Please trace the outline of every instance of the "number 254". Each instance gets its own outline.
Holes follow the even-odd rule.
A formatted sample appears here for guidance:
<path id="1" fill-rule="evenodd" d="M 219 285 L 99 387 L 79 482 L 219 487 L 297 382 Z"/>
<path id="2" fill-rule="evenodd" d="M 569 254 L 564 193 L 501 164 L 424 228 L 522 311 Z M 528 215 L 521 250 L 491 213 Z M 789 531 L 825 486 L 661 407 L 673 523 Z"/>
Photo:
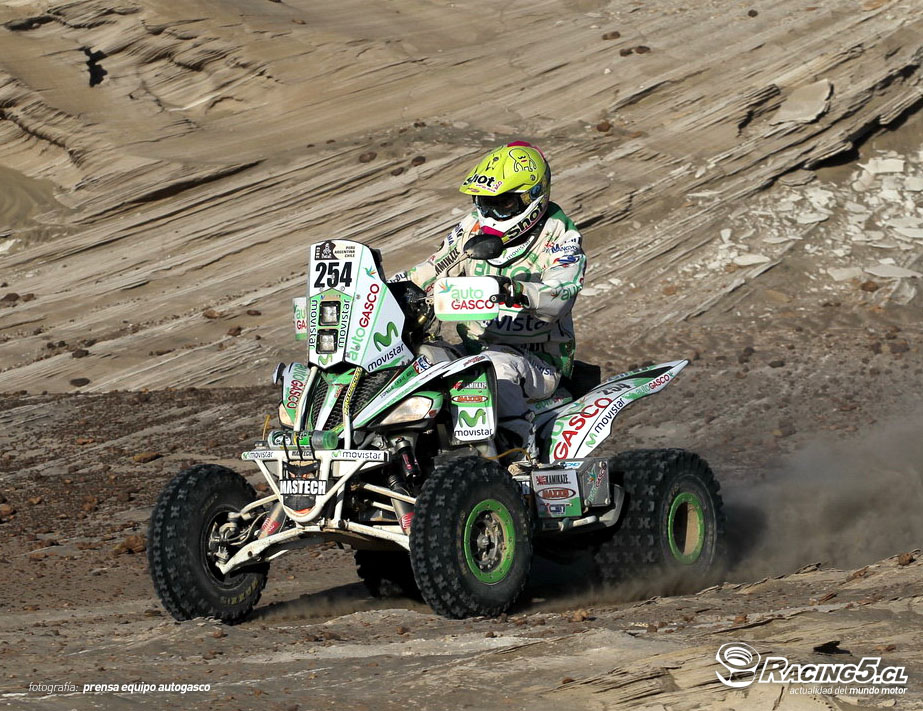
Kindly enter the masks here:
<path id="1" fill-rule="evenodd" d="M 352 263 L 347 261 L 344 265 L 338 262 L 329 262 L 321 261 L 316 264 L 315 269 L 316 277 L 314 281 L 314 287 L 320 289 L 325 287 L 330 288 L 334 288 L 341 284 L 348 288 L 351 285 L 352 279 L 351 273 Z"/>

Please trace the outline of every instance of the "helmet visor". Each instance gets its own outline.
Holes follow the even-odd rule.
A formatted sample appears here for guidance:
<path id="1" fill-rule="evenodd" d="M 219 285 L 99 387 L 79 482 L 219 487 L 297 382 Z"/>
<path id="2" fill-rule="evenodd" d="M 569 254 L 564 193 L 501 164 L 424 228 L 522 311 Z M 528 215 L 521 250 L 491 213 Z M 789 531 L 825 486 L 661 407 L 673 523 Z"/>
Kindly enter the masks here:
<path id="1" fill-rule="evenodd" d="M 474 202 L 481 214 L 492 219 L 503 220 L 507 220 L 520 213 L 524 210 L 527 204 L 522 201 L 523 194 L 510 192 L 498 195 L 479 195 L 474 197 Z"/>

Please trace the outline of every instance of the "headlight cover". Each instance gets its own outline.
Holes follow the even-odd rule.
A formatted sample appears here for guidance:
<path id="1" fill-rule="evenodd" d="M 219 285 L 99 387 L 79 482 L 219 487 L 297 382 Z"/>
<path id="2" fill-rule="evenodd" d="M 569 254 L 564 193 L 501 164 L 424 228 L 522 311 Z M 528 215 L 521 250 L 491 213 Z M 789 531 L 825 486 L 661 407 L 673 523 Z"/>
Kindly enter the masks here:
<path id="1" fill-rule="evenodd" d="M 319 323 L 323 326 L 329 326 L 338 325 L 340 321 L 340 301 L 324 301 L 320 303 Z"/>
<path id="2" fill-rule="evenodd" d="M 317 344 L 316 348 L 319 353 L 334 353 L 337 349 L 337 331 L 333 329 L 322 329 L 318 331 Z"/>
<path id="3" fill-rule="evenodd" d="M 393 410 L 381 421 L 381 425 L 390 425 L 417 421 L 425 418 L 429 413 L 433 407 L 433 400 L 425 396 L 414 396 L 403 402 Z"/>

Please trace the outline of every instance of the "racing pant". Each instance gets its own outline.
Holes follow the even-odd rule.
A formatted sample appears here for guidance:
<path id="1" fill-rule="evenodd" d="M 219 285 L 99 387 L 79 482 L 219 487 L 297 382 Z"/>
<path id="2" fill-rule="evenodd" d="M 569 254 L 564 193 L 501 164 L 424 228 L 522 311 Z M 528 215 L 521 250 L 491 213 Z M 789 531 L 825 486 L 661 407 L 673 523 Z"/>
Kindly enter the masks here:
<path id="1" fill-rule="evenodd" d="M 521 351 L 506 345 L 492 344 L 484 352 L 493 364 L 497 377 L 499 426 L 515 434 L 521 441 L 531 456 L 535 457 L 538 453 L 534 435 L 533 415 L 526 400 L 541 400 L 552 396 L 560 383 L 561 374 L 537 356 L 527 351 Z"/>

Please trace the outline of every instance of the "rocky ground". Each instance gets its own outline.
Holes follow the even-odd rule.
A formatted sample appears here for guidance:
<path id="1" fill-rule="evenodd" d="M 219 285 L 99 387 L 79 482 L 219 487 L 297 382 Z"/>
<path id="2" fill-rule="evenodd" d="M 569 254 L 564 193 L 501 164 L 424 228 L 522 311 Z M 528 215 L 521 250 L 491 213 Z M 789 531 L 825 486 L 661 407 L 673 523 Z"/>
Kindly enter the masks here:
<path id="1" fill-rule="evenodd" d="M 729 9 L 725 3 L 543 1 L 509 5 L 489 27 L 472 7 L 414 0 L 386 3 L 327 2 L 132 2 L 21 0 L 0 5 L 0 607 L 0 702 L 11 708 L 406 708 L 776 709 L 923 708 L 920 606 L 923 486 L 921 264 L 923 232 L 923 119 L 920 115 L 923 21 L 914 0 L 756 0 Z M 252 474 L 236 457 L 275 406 L 276 391 L 263 384 L 276 361 L 300 357 L 290 335 L 289 300 L 303 288 L 304 245 L 333 233 L 378 245 L 395 271 L 421 256 L 464 206 L 453 188 L 478 153 L 514 134 L 537 141 L 553 159 L 555 196 L 581 226 L 591 266 L 576 314 L 581 356 L 614 373 L 645 362 L 689 358 L 692 365 L 661 394 L 622 412 L 610 448 L 681 446 L 703 453 L 718 474 L 728 515 L 731 561 L 719 584 L 704 591 L 587 589 L 580 570 L 538 561 L 522 602 L 502 620 L 443 621 L 414 600 L 375 601 L 364 594 L 347 551 L 320 545 L 276 562 L 254 618 L 237 627 L 171 621 L 153 595 L 144 554 L 149 509 L 166 480 L 191 462 L 212 461 Z M 909 671 L 904 694 L 852 695 L 809 684 L 757 684 L 737 692 L 717 682 L 719 646 L 738 641 L 797 662 L 829 663 L 875 656 Z M 83 684 L 210 684 L 197 692 L 83 690 Z M 74 684 L 74 690 L 29 691 L 29 684 Z"/>
<path id="2" fill-rule="evenodd" d="M 919 595 L 923 572 L 917 548 L 923 532 L 917 513 L 922 502 L 918 401 L 905 395 L 922 386 L 918 351 L 893 348 L 902 338 L 917 344 L 918 334 L 890 330 L 850 339 L 834 330 L 819 345 L 785 340 L 781 328 L 771 333 L 726 335 L 727 347 L 688 342 L 700 352 L 690 368 L 659 397 L 628 411 L 614 447 L 685 445 L 707 455 L 721 480 L 729 518 L 732 561 L 724 583 L 698 594 L 647 598 L 654 590 L 587 588 L 580 570 L 539 560 L 523 601 L 503 620 L 446 621 L 413 600 L 376 601 L 368 597 L 355 574 L 350 553 L 323 545 L 275 562 L 264 598 L 251 620 L 232 629 L 204 621 L 174 623 L 153 595 L 144 552 L 148 512 L 159 490 L 176 471 L 194 461 L 216 462 L 252 474 L 235 456 L 258 432 L 277 395 L 272 387 L 67 395 L 6 395 L 0 401 L 4 445 L 0 598 L 5 612 L 0 628 L 1 700 L 12 708 L 116 708 L 146 703 L 162 706 L 166 692 L 82 692 L 82 684 L 165 683 L 211 684 L 210 692 L 189 692 L 181 701 L 185 708 L 331 708 L 346 702 L 356 708 L 407 707 L 550 708 L 564 702 L 588 708 L 815 708 L 811 704 L 923 706 Z M 793 685 L 765 685 L 737 693 L 717 683 L 714 655 L 722 643 L 741 640 L 766 653 L 806 662 L 854 660 L 876 655 L 910 670 L 911 682 L 901 696 L 797 695 Z M 27 691 L 29 682 L 75 683 L 79 690 L 60 695 Z M 813 648 L 835 640 L 849 654 L 822 656 Z M 836 353 L 849 365 L 821 380 L 815 374 L 836 361 Z M 647 344 L 636 353 L 682 347 L 672 340 Z"/>

